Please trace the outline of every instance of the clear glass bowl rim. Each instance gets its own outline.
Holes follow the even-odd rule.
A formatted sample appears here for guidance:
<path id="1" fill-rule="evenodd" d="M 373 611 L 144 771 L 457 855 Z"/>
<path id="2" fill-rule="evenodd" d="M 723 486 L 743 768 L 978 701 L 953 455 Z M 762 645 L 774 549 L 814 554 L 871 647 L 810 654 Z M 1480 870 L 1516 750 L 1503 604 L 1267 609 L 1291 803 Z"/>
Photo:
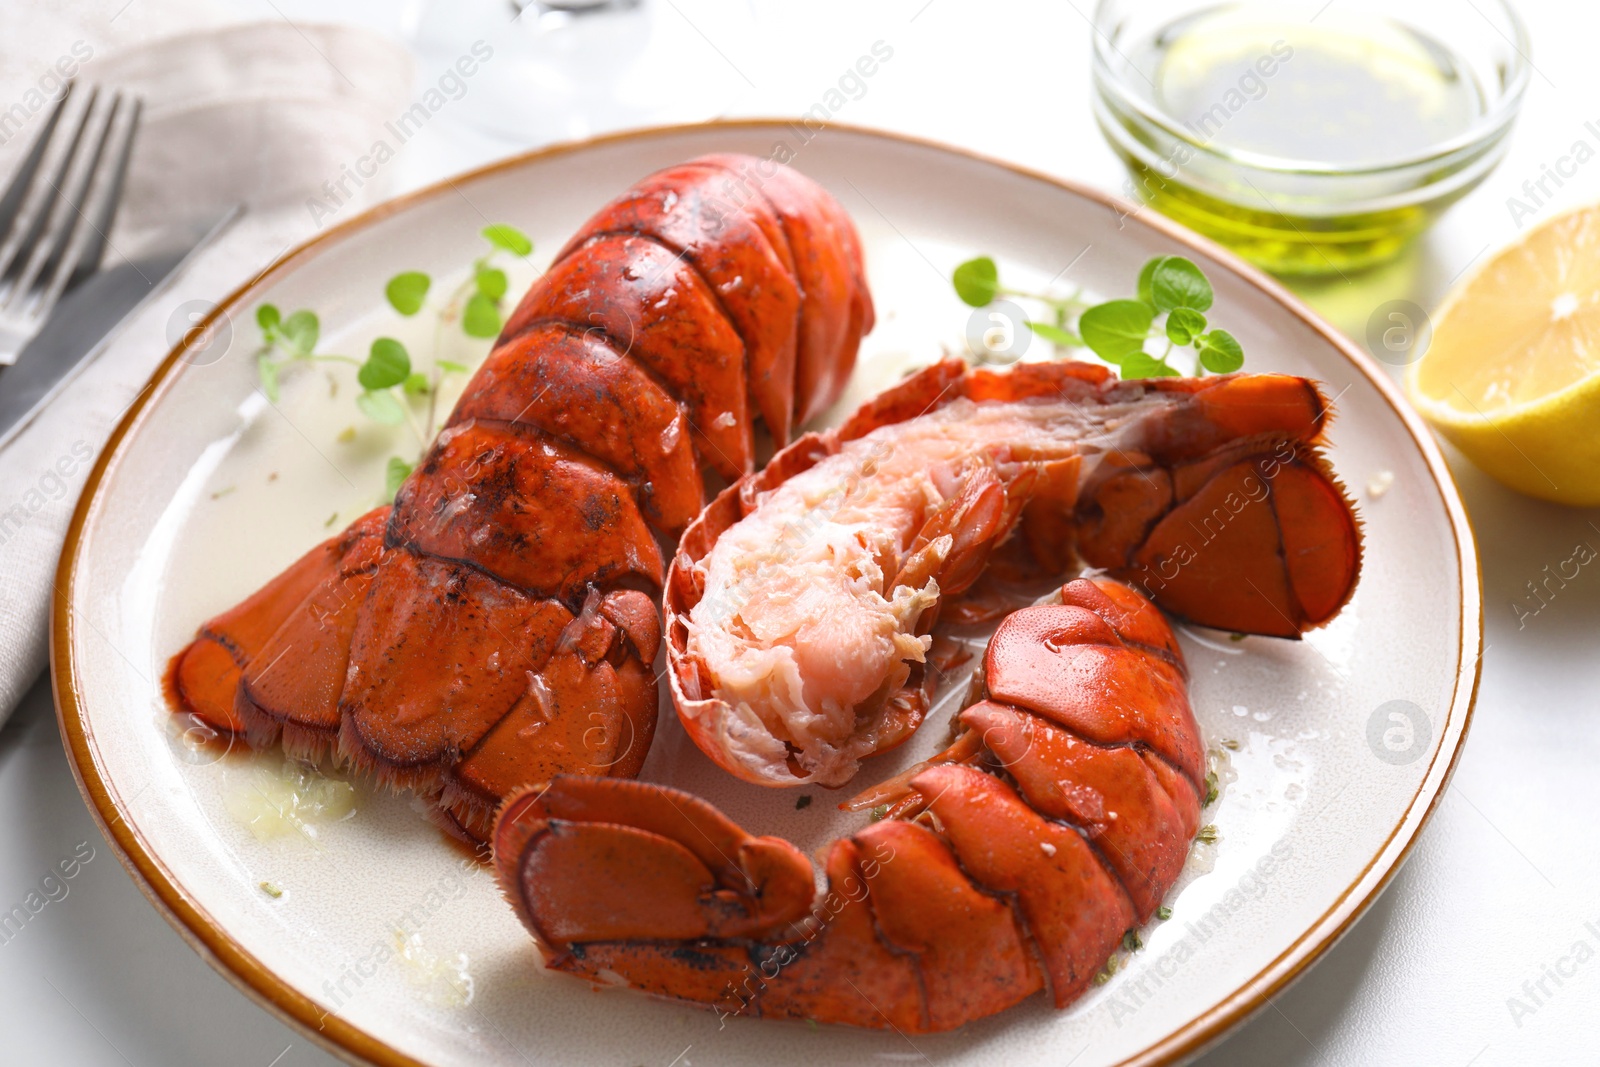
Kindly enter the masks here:
<path id="1" fill-rule="evenodd" d="M 1198 152 L 1260 171 L 1300 175 L 1354 176 L 1379 175 L 1438 164 L 1452 156 L 1481 148 L 1500 136 L 1517 115 L 1531 75 L 1530 44 L 1525 24 L 1509 0 L 1483 0 L 1504 14 L 1514 35 L 1509 40 L 1513 54 L 1504 88 L 1467 130 L 1408 155 L 1365 165 L 1332 164 L 1210 144 L 1196 140 L 1175 118 L 1129 90 L 1112 59 L 1119 59 L 1105 25 L 1113 8 L 1129 0 L 1099 0 L 1092 23 L 1094 76 L 1102 93 L 1114 93 L 1118 105 Z"/>

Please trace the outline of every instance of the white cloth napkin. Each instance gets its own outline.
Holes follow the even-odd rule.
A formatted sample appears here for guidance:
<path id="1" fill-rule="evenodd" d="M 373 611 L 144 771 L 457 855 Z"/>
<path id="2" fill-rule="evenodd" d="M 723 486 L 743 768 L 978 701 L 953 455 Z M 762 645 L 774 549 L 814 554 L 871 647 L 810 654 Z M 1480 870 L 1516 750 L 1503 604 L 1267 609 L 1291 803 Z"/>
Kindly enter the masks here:
<path id="1" fill-rule="evenodd" d="M 61 74 L 141 93 L 145 107 L 122 207 L 105 253 L 105 265 L 161 247 L 175 229 L 190 229 L 239 203 L 245 213 L 168 284 L 164 295 L 131 320 L 46 410 L 0 452 L 0 724 L 46 666 L 49 602 L 64 534 L 89 469 L 113 427 L 171 345 L 171 321 L 179 305 L 196 300 L 216 301 L 330 219 L 313 219 L 306 200 L 374 142 L 384 123 L 408 106 L 413 84 L 412 60 L 400 46 L 368 31 L 275 21 L 225 25 L 209 0 L 3 0 L 0 13 L 0 180 L 6 177 L 42 123 L 42 101 L 59 86 Z M 382 195 L 382 171 L 339 210 L 341 220 Z"/>

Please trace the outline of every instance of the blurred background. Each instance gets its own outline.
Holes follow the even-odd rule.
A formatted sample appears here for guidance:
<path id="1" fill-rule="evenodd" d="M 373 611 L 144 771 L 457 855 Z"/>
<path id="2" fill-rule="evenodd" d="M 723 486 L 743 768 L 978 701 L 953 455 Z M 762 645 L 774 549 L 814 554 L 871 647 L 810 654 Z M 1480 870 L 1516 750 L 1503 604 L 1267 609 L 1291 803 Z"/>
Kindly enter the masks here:
<path id="1" fill-rule="evenodd" d="M 240 201 L 249 205 L 249 243 L 235 254 L 263 265 L 285 247 L 386 198 L 534 146 L 634 126 L 734 116 L 815 116 L 938 140 L 1127 196 L 1130 172 L 1096 124 L 1092 0 L 875 0 L 646 0 L 590 6 L 479 0 L 7 0 L 0 14 L 0 165 L 14 166 L 64 77 L 114 76 L 143 87 L 142 128 L 114 238 L 132 261 L 188 246 Z M 1537 501 L 1504 488 L 1446 446 L 1479 539 L 1486 604 L 1485 667 L 1471 736 L 1451 787 L 1391 888 L 1321 964 L 1205 1058 L 1207 1064 L 1596 1063 L 1600 963 L 1578 968 L 1535 1000 L 1526 992 L 1600 915 L 1600 853 L 1588 822 L 1599 804 L 1600 580 L 1586 572 L 1532 619 L 1517 608 L 1545 567 L 1600 536 L 1600 512 Z M 0 998 L 9 1024 L 0 1060 L 13 1063 L 322 1065 L 334 1060 L 237 993 L 170 929 L 117 864 L 83 807 L 63 754 L 46 681 L 27 676 L 6 703 L 20 701 L 0 740 L 0 901 L 18 900 L 61 855 L 91 853 L 64 898 L 0 951 Z M 1458 279 L 1541 221 L 1600 194 L 1600 64 L 1592 56 L 1600 11 L 1554 0 L 1520 0 L 1528 43 L 1514 44 L 1483 0 L 1434 5 L 1525 61 L 1526 93 L 1499 165 L 1393 259 L 1288 276 L 1284 281 L 1361 347 L 1378 347 L 1398 305 L 1420 333 Z M 429 117 L 374 163 L 351 170 L 389 120 L 424 100 Z M 0 596 L 0 622 L 27 628 L 33 608 Z M 869 79 L 849 75 L 866 52 L 886 57 Z M 1396 376 L 1410 358 L 1374 352 Z M 6 580 L 28 565 L 5 549 Z"/>

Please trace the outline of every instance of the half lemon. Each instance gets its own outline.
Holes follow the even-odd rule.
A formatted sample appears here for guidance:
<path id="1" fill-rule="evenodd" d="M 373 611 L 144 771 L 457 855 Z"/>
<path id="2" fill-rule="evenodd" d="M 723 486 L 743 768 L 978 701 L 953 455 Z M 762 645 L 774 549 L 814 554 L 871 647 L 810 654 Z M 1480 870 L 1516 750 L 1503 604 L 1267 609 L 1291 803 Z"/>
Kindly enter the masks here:
<path id="1" fill-rule="evenodd" d="M 1425 418 L 1480 468 L 1508 486 L 1529 495 L 1569 505 L 1600 506 L 1600 205 L 1561 214 L 1534 227 L 1492 258 L 1450 293 L 1435 320 L 1431 346 L 1408 370 L 1405 383 L 1409 397 Z"/>

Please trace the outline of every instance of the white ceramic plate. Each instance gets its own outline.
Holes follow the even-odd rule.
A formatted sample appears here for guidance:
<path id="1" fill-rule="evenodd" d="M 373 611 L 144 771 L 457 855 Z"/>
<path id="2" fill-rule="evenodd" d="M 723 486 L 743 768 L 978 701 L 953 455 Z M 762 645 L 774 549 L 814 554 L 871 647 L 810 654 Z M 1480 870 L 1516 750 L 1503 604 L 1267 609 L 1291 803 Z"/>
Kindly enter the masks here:
<path id="1" fill-rule="evenodd" d="M 214 362 L 175 351 L 101 456 L 68 537 L 54 619 L 54 667 L 61 720 L 86 797 L 137 880 L 192 944 L 249 994 L 346 1057 L 388 1064 L 670 1064 L 807 1064 L 929 1058 L 937 1063 L 1099 1065 L 1172 1062 L 1193 1053 L 1258 1007 L 1337 939 L 1392 875 L 1443 788 L 1467 727 L 1482 632 L 1476 558 L 1463 512 L 1434 443 L 1375 366 L 1259 273 L 1149 213 L 1130 215 L 1099 194 L 927 143 L 839 127 L 810 137 L 782 123 L 735 123 L 640 132 L 523 156 L 385 206 L 299 248 L 224 305 L 233 340 Z M 532 946 L 488 877 L 423 821 L 408 799 L 358 789 L 353 817 L 262 842 L 229 809 L 254 793 L 252 757 L 191 750 L 163 706 L 162 669 L 202 620 L 245 594 L 378 496 L 385 458 L 404 440 L 366 426 L 351 443 L 338 434 L 361 419 L 320 369 L 288 379 L 276 409 L 255 389 L 253 308 L 262 301 L 320 311 L 327 351 L 361 352 L 380 333 L 424 341 L 381 301 L 384 280 L 404 266 L 461 278 L 488 220 L 512 222 L 535 237 L 537 266 L 600 204 L 652 170 L 712 150 L 769 154 L 779 144 L 844 202 L 862 230 L 880 318 L 845 404 L 963 338 L 970 314 L 949 289 L 949 269 L 977 251 L 994 254 L 1017 281 L 1071 283 L 1122 296 L 1148 256 L 1182 251 L 1199 261 L 1218 292 L 1213 318 L 1241 338 L 1250 368 L 1315 376 L 1339 399 L 1332 461 L 1363 504 L 1366 558 L 1358 593 L 1335 624 L 1297 643 L 1184 631 L 1196 712 L 1210 746 L 1231 741 L 1220 800 L 1208 813 L 1221 839 L 1197 850 L 1161 922 L 1113 978 L 1061 1013 L 1039 998 L 955 1034 L 916 1037 L 716 1016 L 540 972 Z M 738 786 L 687 744 L 668 711 L 645 774 L 701 792 L 756 832 L 782 832 L 811 848 L 860 820 L 838 816 L 829 796 L 797 813 L 793 794 Z M 945 730 L 935 721 L 893 763 L 925 756 Z M 408 955 L 396 952 L 395 926 L 414 934 Z M 1376 499 L 1365 487 L 1388 472 L 1393 486 Z M 471 975 L 471 1001 L 444 977 Z"/>

